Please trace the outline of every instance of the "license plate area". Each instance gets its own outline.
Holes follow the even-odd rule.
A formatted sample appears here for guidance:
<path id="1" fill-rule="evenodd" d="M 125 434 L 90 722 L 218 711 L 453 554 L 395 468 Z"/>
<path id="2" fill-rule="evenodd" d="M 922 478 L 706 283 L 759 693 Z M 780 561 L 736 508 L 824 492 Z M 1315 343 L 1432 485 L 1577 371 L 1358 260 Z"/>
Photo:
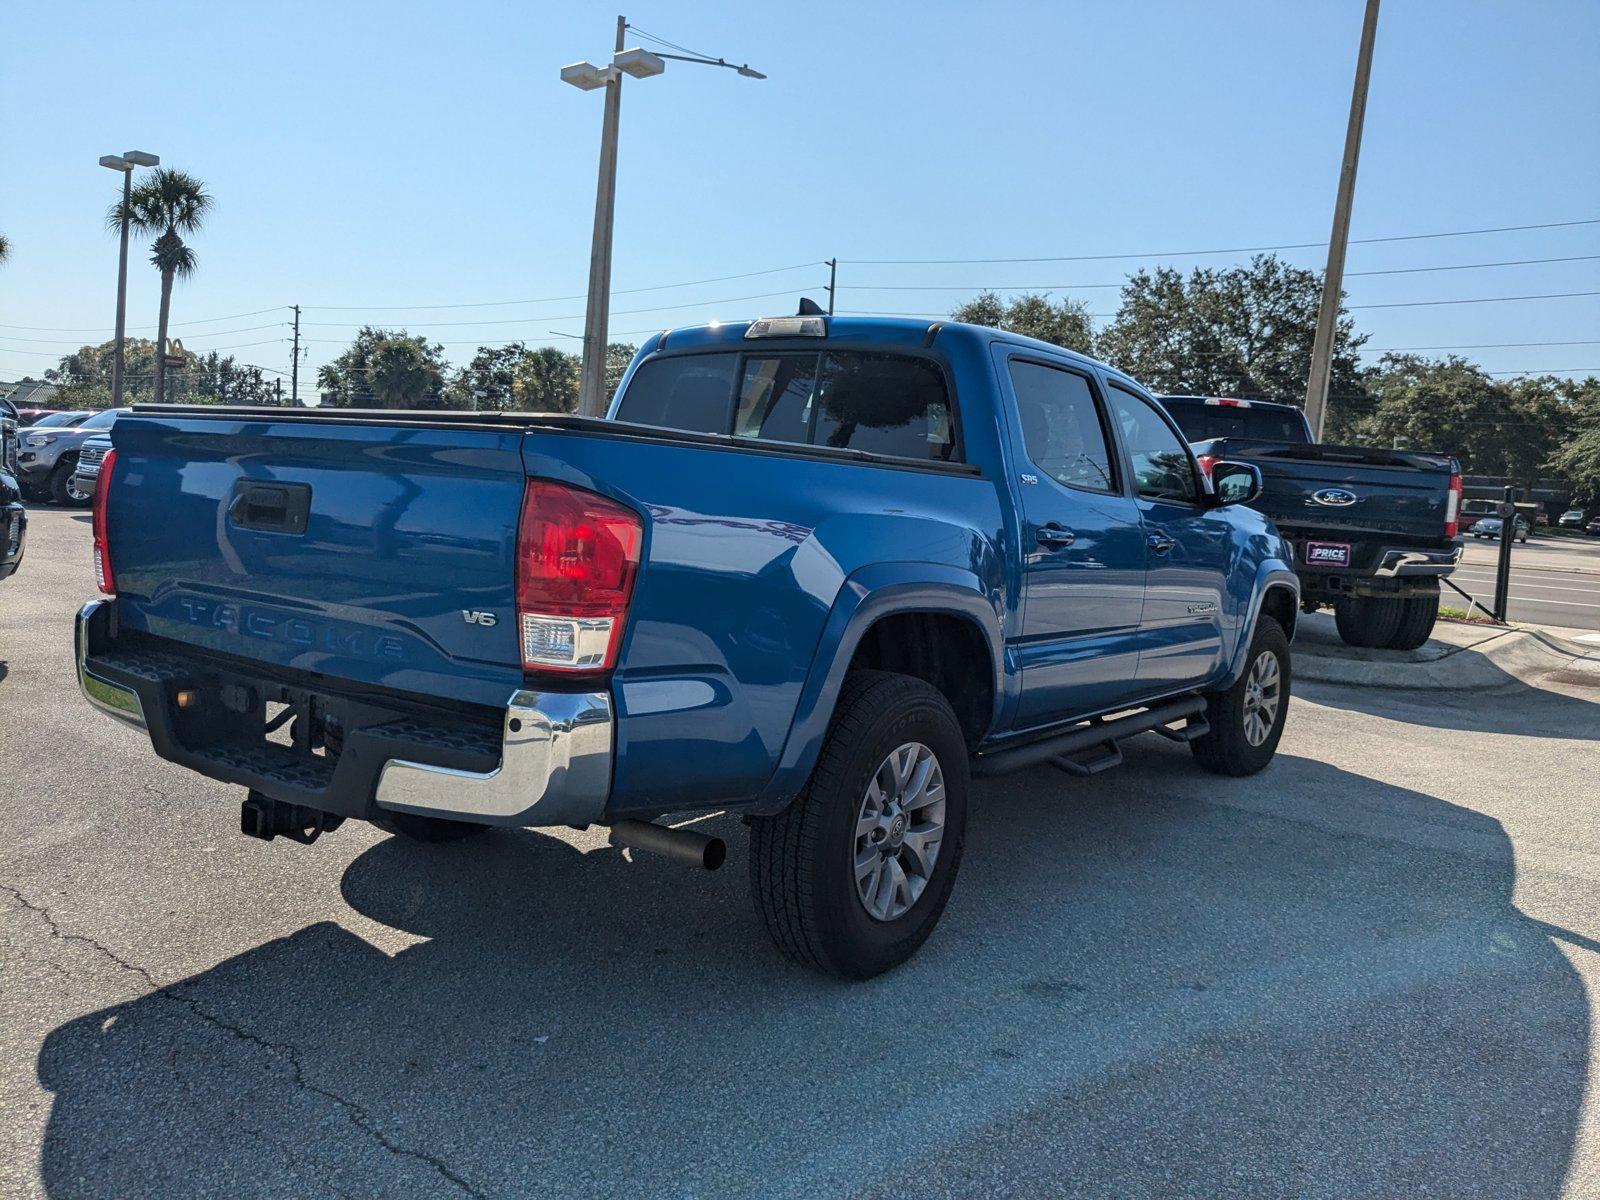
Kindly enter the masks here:
<path id="1" fill-rule="evenodd" d="M 1347 567 L 1351 565 L 1352 545 L 1348 543 L 1309 541 L 1304 544 L 1303 554 L 1305 565 L 1309 567 Z"/>

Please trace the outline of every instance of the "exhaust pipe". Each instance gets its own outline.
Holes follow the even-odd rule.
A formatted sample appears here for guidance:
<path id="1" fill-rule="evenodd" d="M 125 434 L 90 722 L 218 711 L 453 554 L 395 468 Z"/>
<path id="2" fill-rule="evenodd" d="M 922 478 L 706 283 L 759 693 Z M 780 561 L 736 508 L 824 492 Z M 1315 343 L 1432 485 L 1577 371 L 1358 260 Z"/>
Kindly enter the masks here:
<path id="1" fill-rule="evenodd" d="M 726 846 L 723 840 L 690 830 L 669 828 L 652 822 L 633 820 L 621 820 L 609 825 L 609 843 L 613 846 L 622 846 L 658 854 L 687 865 L 713 871 L 721 867 L 726 859 Z"/>

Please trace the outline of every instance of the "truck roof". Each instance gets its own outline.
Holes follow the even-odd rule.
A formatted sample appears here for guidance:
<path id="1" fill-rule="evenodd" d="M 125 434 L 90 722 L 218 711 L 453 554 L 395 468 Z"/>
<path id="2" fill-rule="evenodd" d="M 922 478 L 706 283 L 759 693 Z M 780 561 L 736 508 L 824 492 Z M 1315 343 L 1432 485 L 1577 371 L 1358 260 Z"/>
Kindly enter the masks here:
<path id="1" fill-rule="evenodd" d="M 950 320 L 886 317 L 828 316 L 821 318 L 828 333 L 817 341 L 844 340 L 913 348 L 929 346 L 934 335 L 967 337 L 987 343 L 997 340 L 1068 358 L 1125 377 L 1124 373 L 1100 361 L 1057 345 L 1003 330 Z M 723 345 L 732 347 L 752 344 L 746 335 L 755 321 L 735 321 L 669 328 L 645 341 L 640 349 L 650 351 L 675 350 Z M 789 321 L 803 319 L 785 316 L 760 319 Z"/>

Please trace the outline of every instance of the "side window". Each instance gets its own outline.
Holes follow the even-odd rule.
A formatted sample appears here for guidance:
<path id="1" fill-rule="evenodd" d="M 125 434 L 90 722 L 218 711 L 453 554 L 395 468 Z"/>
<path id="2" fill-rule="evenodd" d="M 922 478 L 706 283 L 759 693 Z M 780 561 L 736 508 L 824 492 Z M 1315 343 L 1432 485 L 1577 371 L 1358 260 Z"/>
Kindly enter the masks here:
<path id="1" fill-rule="evenodd" d="M 1074 372 L 1020 360 L 1010 361 L 1010 372 L 1019 414 L 1025 448 L 1031 462 L 1057 482 L 1070 486 L 1108 492 L 1117 489 L 1110 453 L 1089 380 Z"/>
<path id="2" fill-rule="evenodd" d="M 1192 460 L 1186 447 L 1158 412 L 1145 400 L 1112 383 L 1108 394 L 1111 410 L 1131 457 L 1135 487 L 1140 495 L 1152 499 L 1195 502 L 1199 494 Z"/>
<path id="3" fill-rule="evenodd" d="M 795 443 L 807 443 L 816 382 L 818 354 L 808 353 L 761 356 L 749 355 L 744 360 L 733 433 L 737 436 Z"/>
<path id="4" fill-rule="evenodd" d="M 811 441 L 815 445 L 854 449 L 884 455 L 949 461 L 954 450 L 954 434 L 949 401 L 941 371 L 927 360 L 895 355 L 847 352 L 825 354 Z"/>
<path id="5" fill-rule="evenodd" d="M 634 374 L 618 406 L 616 416 L 618 420 L 701 433 L 727 434 L 732 425 L 733 386 L 737 354 L 705 354 L 679 356 L 645 361 Z"/>

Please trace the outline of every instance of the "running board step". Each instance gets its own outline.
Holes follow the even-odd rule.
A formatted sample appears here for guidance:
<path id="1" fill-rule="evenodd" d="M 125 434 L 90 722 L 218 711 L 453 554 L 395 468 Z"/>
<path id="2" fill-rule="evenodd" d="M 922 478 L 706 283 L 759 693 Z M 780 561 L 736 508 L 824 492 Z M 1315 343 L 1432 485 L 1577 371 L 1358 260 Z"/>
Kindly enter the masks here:
<path id="1" fill-rule="evenodd" d="M 1209 722 L 1202 716 L 1190 718 L 1184 726 L 1176 728 L 1169 726 L 1159 726 L 1150 731 L 1175 742 L 1188 743 L 1197 740 L 1210 732 Z"/>
<path id="2" fill-rule="evenodd" d="M 1097 719 L 1077 725 L 1057 734 L 1020 746 L 1003 749 L 979 756 L 972 762 L 972 776 L 989 777 L 1080 754 L 1134 735 L 1189 719 L 1203 718 L 1207 701 L 1200 695 L 1190 695 L 1165 701 L 1147 708 L 1108 720 Z M 1177 730 L 1175 736 L 1186 736 Z"/>
<path id="3" fill-rule="evenodd" d="M 1108 742 L 1087 751 L 1060 755 L 1050 760 L 1053 765 L 1069 774 L 1080 777 L 1091 776 L 1121 765 L 1124 758 L 1116 742 Z"/>

